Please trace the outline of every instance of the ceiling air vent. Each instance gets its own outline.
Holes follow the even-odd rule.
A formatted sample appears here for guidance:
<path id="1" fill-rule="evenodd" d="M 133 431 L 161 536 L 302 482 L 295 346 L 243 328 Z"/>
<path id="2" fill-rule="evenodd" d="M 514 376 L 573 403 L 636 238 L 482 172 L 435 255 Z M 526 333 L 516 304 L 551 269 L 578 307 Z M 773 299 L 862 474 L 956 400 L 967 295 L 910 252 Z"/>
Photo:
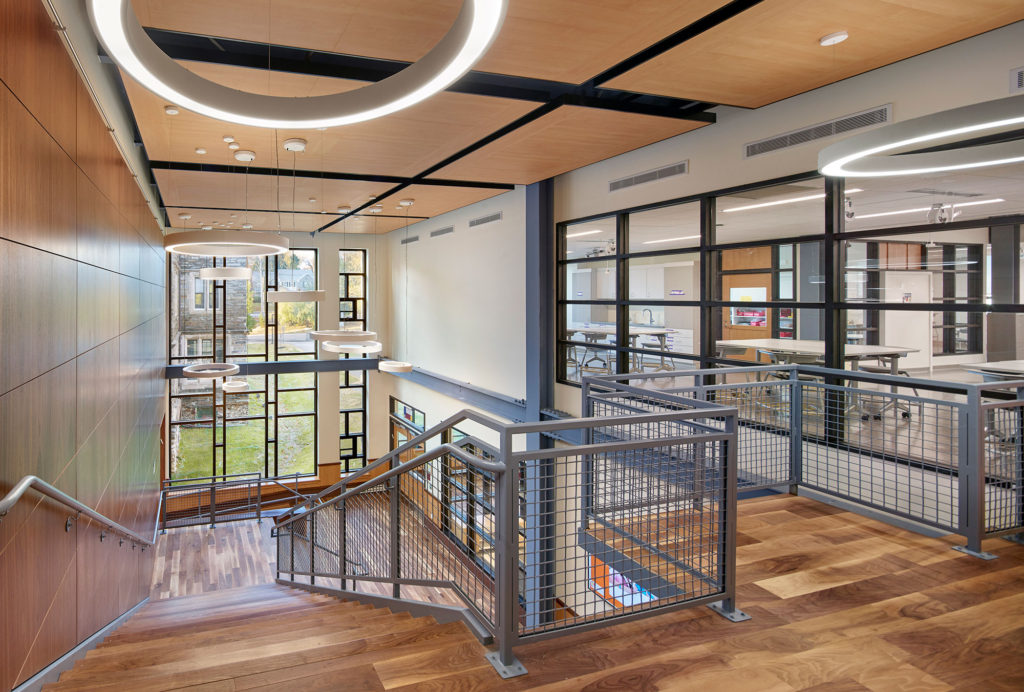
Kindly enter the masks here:
<path id="1" fill-rule="evenodd" d="M 983 196 L 983 193 L 975 193 L 941 190 L 934 188 L 922 188 L 916 189 L 908 190 L 909 193 L 915 193 L 941 197 L 966 197 L 970 198 Z"/>
<path id="2" fill-rule="evenodd" d="M 1019 67 L 1010 71 L 1010 93 L 1013 94 L 1024 92 L 1024 67 Z"/>
<path id="3" fill-rule="evenodd" d="M 449 226 L 439 229 L 430 232 L 430 237 L 436 237 L 451 233 L 455 230 L 453 226 Z"/>
<path id="4" fill-rule="evenodd" d="M 657 169 L 643 172 L 634 175 L 609 182 L 609 193 L 626 188 L 650 182 L 688 173 L 688 160 L 686 160 Z"/>
<path id="5" fill-rule="evenodd" d="M 891 120 L 891 103 L 886 105 L 849 115 L 794 131 L 751 143 L 745 144 L 745 157 L 751 157 L 795 146 L 874 125 L 885 123 Z"/>
<path id="6" fill-rule="evenodd" d="M 419 236 L 413 236 L 401 240 L 400 243 L 403 245 L 410 244 L 418 241 L 419 240 Z"/>
<path id="7" fill-rule="evenodd" d="M 473 219 L 469 221 L 469 227 L 474 227 L 501 220 L 502 218 L 502 212 L 498 212 L 490 215 Z"/>

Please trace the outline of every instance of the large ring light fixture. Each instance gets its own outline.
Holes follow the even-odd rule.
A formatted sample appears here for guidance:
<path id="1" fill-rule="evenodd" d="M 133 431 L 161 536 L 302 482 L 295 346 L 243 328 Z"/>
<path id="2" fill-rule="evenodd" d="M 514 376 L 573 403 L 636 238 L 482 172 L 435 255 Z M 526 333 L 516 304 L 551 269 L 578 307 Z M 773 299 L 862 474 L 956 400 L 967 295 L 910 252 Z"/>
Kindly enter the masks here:
<path id="1" fill-rule="evenodd" d="M 1024 140 L 1006 142 L 915 154 L 889 155 L 897 150 L 976 133 L 1001 130 L 1024 122 L 1024 94 L 975 104 L 896 123 L 851 137 L 826 147 L 818 154 L 819 171 L 826 176 L 843 177 L 878 177 L 925 174 L 1001 165 L 1024 161 Z"/>
<path id="2" fill-rule="evenodd" d="M 239 124 L 278 129 L 325 128 L 361 122 L 393 113 L 422 101 L 455 82 L 486 52 L 501 26 L 506 8 L 506 0 L 464 0 L 461 10 L 450 30 L 424 57 L 388 78 L 349 92 L 320 96 L 291 98 L 262 95 L 236 90 L 204 79 L 175 62 L 152 41 L 141 27 L 129 0 L 87 0 L 90 18 L 96 34 L 111 58 L 145 88 L 173 103 L 206 116 Z"/>
<path id="3" fill-rule="evenodd" d="M 290 248 L 289 239 L 273 233 L 253 231 L 183 231 L 164 236 L 164 250 L 172 253 L 214 257 L 229 256 L 262 256 L 286 253 Z"/>

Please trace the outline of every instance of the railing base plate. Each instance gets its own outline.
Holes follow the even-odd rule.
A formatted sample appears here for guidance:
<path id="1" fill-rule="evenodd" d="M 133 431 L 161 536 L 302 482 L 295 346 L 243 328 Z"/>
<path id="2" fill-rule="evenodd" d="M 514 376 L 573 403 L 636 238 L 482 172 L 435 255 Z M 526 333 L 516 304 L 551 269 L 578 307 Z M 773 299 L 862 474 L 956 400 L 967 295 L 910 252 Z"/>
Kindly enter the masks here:
<path id="1" fill-rule="evenodd" d="M 738 609 L 727 610 L 721 601 L 707 605 L 711 610 L 732 622 L 740 622 L 752 619 L 750 615 Z"/>
<path id="2" fill-rule="evenodd" d="M 964 553 L 973 557 L 985 560 L 995 560 L 998 556 L 994 554 L 982 551 L 975 551 L 970 549 L 966 546 L 956 545 L 958 546 L 953 546 L 953 550 L 955 550 Z"/>
<path id="3" fill-rule="evenodd" d="M 527 674 L 527 669 L 513 656 L 512 663 L 507 666 L 501 662 L 499 651 L 491 651 L 486 654 L 485 657 L 503 679 L 511 678 Z"/>
<path id="4" fill-rule="evenodd" d="M 1024 533 L 1018 533 L 1016 534 L 1010 534 L 1002 537 L 1003 539 L 1011 542 L 1024 545 Z"/>

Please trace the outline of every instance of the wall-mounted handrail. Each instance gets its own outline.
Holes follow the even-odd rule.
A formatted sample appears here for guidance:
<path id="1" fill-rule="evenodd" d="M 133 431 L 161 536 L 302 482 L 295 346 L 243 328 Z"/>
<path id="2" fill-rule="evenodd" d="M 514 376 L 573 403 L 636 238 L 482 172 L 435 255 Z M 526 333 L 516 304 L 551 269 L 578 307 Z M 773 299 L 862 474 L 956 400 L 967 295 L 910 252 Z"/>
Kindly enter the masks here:
<path id="1" fill-rule="evenodd" d="M 87 516 L 111 530 L 145 546 L 152 546 L 154 542 L 144 538 L 86 505 L 36 476 L 32 475 L 26 475 L 0 501 L 0 520 L 8 514 L 10 510 L 24 495 L 29 489 L 33 489 L 42 494 L 55 500 L 79 513 Z"/>
<path id="2" fill-rule="evenodd" d="M 489 417 L 468 409 L 463 409 L 428 429 L 387 453 L 355 473 L 344 478 L 330 486 L 311 498 L 314 502 L 319 501 L 326 496 L 346 486 L 397 457 L 462 422 L 468 420 L 479 424 L 499 432 L 503 430 L 505 426 L 499 422 Z M 279 524 L 289 517 L 293 515 L 297 508 L 292 508 L 279 516 Z"/>

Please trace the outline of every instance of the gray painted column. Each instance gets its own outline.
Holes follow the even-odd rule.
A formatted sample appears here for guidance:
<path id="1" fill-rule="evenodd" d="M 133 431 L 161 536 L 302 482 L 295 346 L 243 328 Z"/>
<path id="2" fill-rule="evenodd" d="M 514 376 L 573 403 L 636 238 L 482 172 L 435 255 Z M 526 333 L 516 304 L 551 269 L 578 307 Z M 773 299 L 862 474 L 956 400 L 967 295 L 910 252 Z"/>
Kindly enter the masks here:
<path id="1" fill-rule="evenodd" d="M 992 303 L 997 304 L 1014 304 L 1019 302 L 1020 288 L 1020 262 L 1019 257 L 1020 227 L 1016 225 L 993 226 L 989 230 L 992 259 L 991 263 L 992 279 Z M 991 361 L 1017 360 L 1020 347 L 1024 345 L 1017 335 L 1018 314 L 1014 313 L 988 313 L 986 360 Z"/>

